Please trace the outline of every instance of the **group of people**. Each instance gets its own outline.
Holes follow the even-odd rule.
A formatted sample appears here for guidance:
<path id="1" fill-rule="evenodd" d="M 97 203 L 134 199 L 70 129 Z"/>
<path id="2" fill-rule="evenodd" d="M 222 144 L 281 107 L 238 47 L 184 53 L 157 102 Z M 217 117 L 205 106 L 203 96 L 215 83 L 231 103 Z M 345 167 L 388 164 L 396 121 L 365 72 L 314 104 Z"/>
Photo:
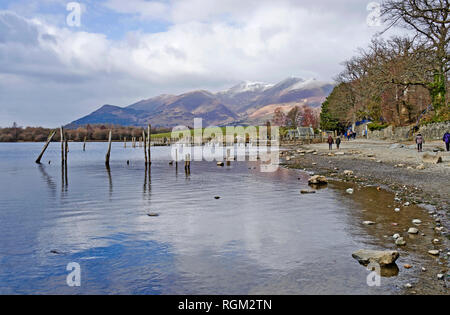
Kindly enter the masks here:
<path id="1" fill-rule="evenodd" d="M 423 150 L 424 139 L 422 135 L 420 133 L 416 135 L 415 140 L 417 147 L 418 152 L 422 152 Z M 442 139 L 445 144 L 447 153 L 449 150 L 450 152 L 450 133 L 448 132 L 446 132 L 443 137 Z"/>
<path id="2" fill-rule="evenodd" d="M 327 141 L 327 142 L 329 146 L 329 150 L 332 150 L 333 144 L 336 143 L 337 150 L 338 148 L 339 150 L 341 142 L 341 138 L 339 135 L 334 142 L 334 138 L 330 135 L 329 134 Z M 417 147 L 418 152 L 422 152 L 423 150 L 424 138 L 420 133 L 416 135 L 415 140 Z M 444 135 L 442 140 L 444 141 L 446 148 L 446 152 L 450 151 L 450 133 L 446 132 Z M 344 136 L 348 137 L 348 133 Z"/>
<path id="3" fill-rule="evenodd" d="M 332 150 L 332 147 L 335 142 L 332 136 L 330 134 L 327 141 L 329 145 L 329 150 Z M 340 148 L 341 140 L 340 136 L 339 135 L 336 139 L 336 144 L 338 150 Z"/>
<path id="4" fill-rule="evenodd" d="M 348 141 L 351 139 L 355 140 L 356 138 L 356 134 L 357 136 L 356 132 L 352 131 L 353 130 L 348 130 L 345 134 L 344 136 L 346 137 Z"/>

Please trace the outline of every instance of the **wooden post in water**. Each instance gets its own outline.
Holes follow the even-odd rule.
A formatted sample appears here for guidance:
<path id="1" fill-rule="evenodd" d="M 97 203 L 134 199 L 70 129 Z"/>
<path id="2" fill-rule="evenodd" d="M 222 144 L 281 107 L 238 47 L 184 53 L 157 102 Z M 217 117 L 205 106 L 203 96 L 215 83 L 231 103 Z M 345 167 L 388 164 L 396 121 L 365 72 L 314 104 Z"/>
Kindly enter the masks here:
<path id="1" fill-rule="evenodd" d="M 87 138 L 85 135 L 84 139 L 83 148 L 83 152 L 84 152 L 86 148 L 86 144 Z"/>
<path id="2" fill-rule="evenodd" d="M 150 166 L 151 162 L 151 126 L 149 123 L 148 128 L 148 163 Z"/>
<path id="3" fill-rule="evenodd" d="M 109 166 L 110 158 L 111 148 L 112 134 L 112 130 L 110 130 L 109 134 L 109 138 L 108 151 L 107 151 L 105 163 L 108 168 Z"/>
<path id="4" fill-rule="evenodd" d="M 143 130 L 143 134 L 144 150 L 145 158 L 145 162 L 146 168 L 148 163 L 147 152 L 147 146 L 146 139 L 145 130 Z"/>
<path id="5" fill-rule="evenodd" d="M 68 144 L 68 140 L 66 137 L 65 142 L 65 146 L 64 155 L 65 165 L 67 165 L 67 162 L 68 158 L 67 160 L 69 149 Z"/>
<path id="6" fill-rule="evenodd" d="M 186 172 L 190 173 L 190 154 L 186 154 L 185 159 L 185 168 Z"/>
<path id="7" fill-rule="evenodd" d="M 67 187 L 68 185 L 68 155 L 69 149 L 68 144 L 68 140 L 69 139 L 65 138 L 65 142 L 64 157 L 65 162 L 64 166 L 65 172 L 64 170 L 65 178 L 65 183 Z"/>
<path id="8" fill-rule="evenodd" d="M 227 149 L 227 157 L 226 158 L 227 162 L 227 166 L 230 166 L 230 149 Z"/>
<path id="9" fill-rule="evenodd" d="M 35 162 L 38 164 L 42 163 L 41 162 L 41 160 L 46 150 L 52 139 L 56 133 L 56 131 L 53 131 L 49 136 L 46 143 L 43 148 L 40 154 Z"/>
<path id="10" fill-rule="evenodd" d="M 64 130 L 62 126 L 60 128 L 61 145 L 61 157 L 62 165 L 66 164 L 65 163 L 64 156 Z"/>
<path id="11" fill-rule="evenodd" d="M 128 138 L 124 137 L 124 148 L 128 147 L 127 146 L 127 139 Z"/>

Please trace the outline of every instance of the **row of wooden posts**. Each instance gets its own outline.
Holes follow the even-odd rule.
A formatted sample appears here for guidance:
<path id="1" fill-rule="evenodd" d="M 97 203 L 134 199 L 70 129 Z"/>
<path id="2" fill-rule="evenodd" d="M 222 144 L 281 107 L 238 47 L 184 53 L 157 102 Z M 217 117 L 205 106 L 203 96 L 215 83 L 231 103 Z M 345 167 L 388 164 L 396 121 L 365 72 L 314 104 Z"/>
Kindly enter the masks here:
<path id="1" fill-rule="evenodd" d="M 151 164 L 151 125 L 148 125 L 147 135 L 144 129 L 143 134 L 141 138 L 139 138 L 139 146 L 142 147 L 142 142 L 144 147 L 145 161 L 146 166 Z M 67 169 L 67 159 L 69 150 L 68 145 L 68 139 L 64 135 L 64 128 L 60 126 L 61 150 L 61 156 L 62 166 L 65 166 Z M 43 156 L 50 143 L 55 135 L 57 131 L 56 130 L 51 132 L 41 152 L 35 162 L 40 165 Z M 109 133 L 108 143 L 108 147 L 107 152 L 105 158 L 105 163 L 107 167 L 109 167 L 110 161 L 112 141 L 112 129 Z M 132 137 L 132 145 L 134 149 L 136 146 L 136 137 Z M 87 150 L 86 149 L 86 142 L 87 140 L 85 136 L 83 146 L 83 151 Z M 126 149 L 126 137 L 124 140 L 124 146 Z M 190 168 L 190 162 L 189 165 Z"/>

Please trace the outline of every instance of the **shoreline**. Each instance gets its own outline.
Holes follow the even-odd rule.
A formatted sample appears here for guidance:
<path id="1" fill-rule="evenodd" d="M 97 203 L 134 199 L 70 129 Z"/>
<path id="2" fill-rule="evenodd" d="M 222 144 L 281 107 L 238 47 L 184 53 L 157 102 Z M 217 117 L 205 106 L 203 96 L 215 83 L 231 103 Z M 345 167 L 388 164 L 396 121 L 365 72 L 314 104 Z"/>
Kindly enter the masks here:
<path id="1" fill-rule="evenodd" d="M 364 187 L 373 187 L 393 193 L 397 199 L 397 204 L 400 209 L 406 203 L 420 207 L 430 217 L 436 238 L 441 240 L 439 247 L 441 251 L 439 258 L 443 261 L 440 272 L 444 272 L 444 280 L 440 280 L 431 278 L 417 284 L 414 289 L 406 290 L 405 294 L 414 294 L 424 292 L 428 281 L 441 281 L 445 290 L 448 290 L 448 273 L 450 269 L 449 251 L 450 227 L 449 217 L 450 191 L 449 183 L 450 173 L 449 156 L 445 153 L 442 163 L 436 164 L 422 163 L 423 153 L 417 153 L 414 149 L 414 145 L 410 143 L 397 144 L 392 142 L 361 140 L 354 141 L 343 141 L 339 151 L 333 145 L 333 150 L 329 151 L 326 143 L 285 147 L 281 153 L 282 166 L 291 169 L 303 170 L 315 175 L 325 175 L 330 182 L 345 182 Z M 430 142 L 424 149 L 425 153 L 432 154 L 439 142 Z M 424 168 L 416 168 L 419 164 L 424 164 Z M 344 171 L 349 171 L 345 176 Z M 400 151 L 399 146 L 403 146 Z"/>

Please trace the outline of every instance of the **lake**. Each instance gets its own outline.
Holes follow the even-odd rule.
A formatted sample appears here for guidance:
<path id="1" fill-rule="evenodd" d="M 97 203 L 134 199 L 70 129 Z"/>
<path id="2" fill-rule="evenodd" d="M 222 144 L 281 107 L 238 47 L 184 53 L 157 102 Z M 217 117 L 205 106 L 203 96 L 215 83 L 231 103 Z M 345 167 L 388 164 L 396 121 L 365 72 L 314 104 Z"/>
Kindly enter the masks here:
<path id="1" fill-rule="evenodd" d="M 190 175 L 185 175 L 183 164 L 170 166 L 170 147 L 152 147 L 152 162 L 150 175 L 145 172 L 143 148 L 124 148 L 122 143 L 113 143 L 110 170 L 105 169 L 104 160 L 107 143 L 87 143 L 86 153 L 82 149 L 82 143 L 70 143 L 67 184 L 62 176 L 59 143 L 51 144 L 40 165 L 33 163 L 42 148 L 42 143 L 0 144 L 0 294 L 292 294 L 382 294 L 403 293 L 403 284 L 417 276 L 402 267 L 402 263 L 433 264 L 435 259 L 422 253 L 429 239 L 408 240 L 408 246 L 400 249 L 399 274 L 382 278 L 380 287 L 369 287 L 365 281 L 370 272 L 351 257 L 351 253 L 359 249 L 396 249 L 390 235 L 409 227 L 412 217 L 422 219 L 424 228 L 433 228 L 425 210 L 412 206 L 400 213 L 393 212 L 393 195 L 370 187 L 356 187 L 353 195 L 346 194 L 345 189 L 353 186 L 348 183 L 334 183 L 312 195 L 300 195 L 300 189 L 306 189 L 309 176 L 306 172 L 282 168 L 272 173 L 259 172 L 258 162 L 232 162 L 230 167 L 217 167 L 216 162 L 192 162 Z M 79 264 L 81 271 L 81 287 L 71 287 L 66 284 L 67 265 L 72 262 Z M 373 227 L 361 223 L 366 220 L 378 222 Z M 394 228 L 392 222 L 400 223 Z M 148 213 L 160 214 L 152 217 Z"/>

